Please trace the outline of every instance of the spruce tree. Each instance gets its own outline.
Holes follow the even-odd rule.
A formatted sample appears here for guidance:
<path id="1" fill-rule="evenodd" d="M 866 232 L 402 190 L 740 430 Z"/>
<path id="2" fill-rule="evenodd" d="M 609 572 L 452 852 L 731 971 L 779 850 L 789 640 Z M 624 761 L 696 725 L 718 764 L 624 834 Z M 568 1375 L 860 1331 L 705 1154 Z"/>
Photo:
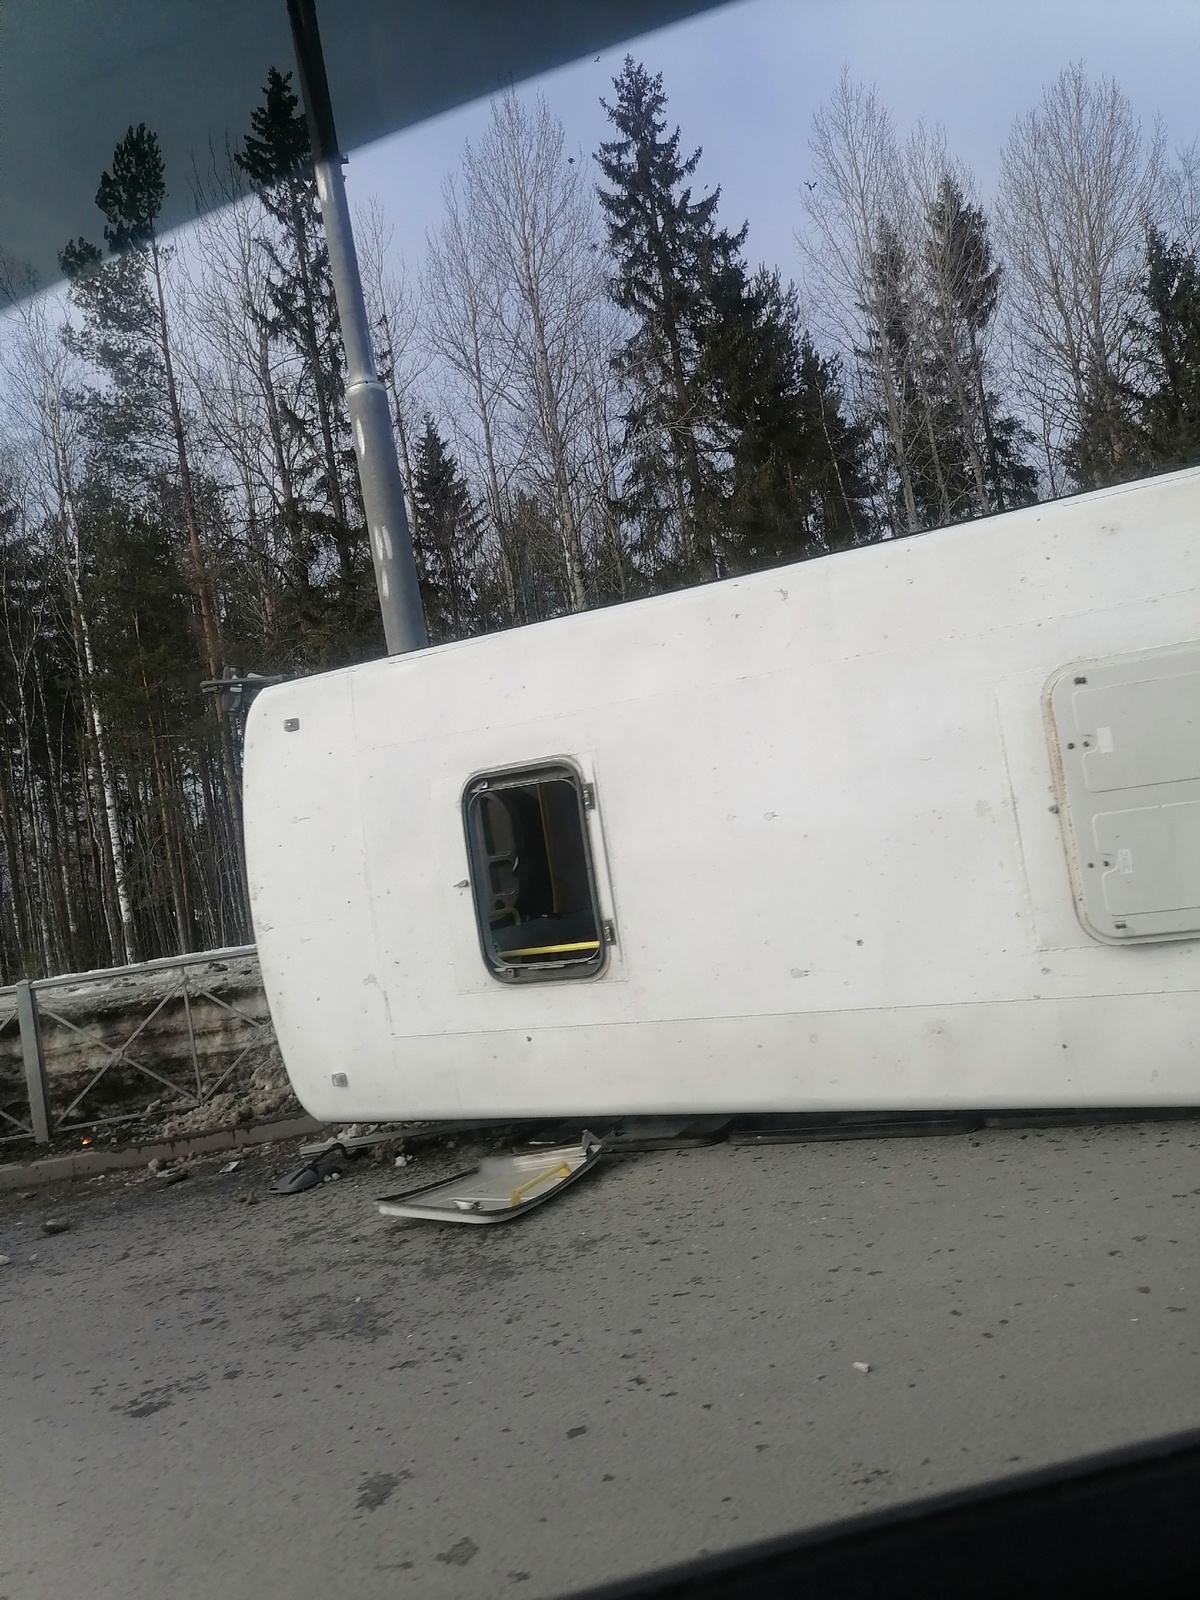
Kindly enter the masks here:
<path id="1" fill-rule="evenodd" d="M 694 199 L 691 185 L 702 151 L 682 156 L 680 129 L 667 134 L 663 80 L 628 56 L 615 83 L 616 100 L 602 103 L 619 137 L 602 143 L 595 157 L 609 187 L 598 190 L 615 271 L 610 290 L 616 303 L 636 324 L 616 356 L 614 368 L 629 397 L 624 417 L 628 483 L 622 510 L 639 527 L 644 553 L 675 569 L 679 577 L 712 576 L 718 568 L 704 508 L 715 487 L 711 443 L 712 406 L 703 386 L 702 355 L 714 321 L 714 284 L 737 260 L 746 229 L 733 234 L 717 225 L 718 190 Z"/>
<path id="2" fill-rule="evenodd" d="M 924 300 L 931 341 L 932 382 L 958 436 L 950 441 L 949 460 L 958 505 L 964 508 L 972 498 L 971 479 L 976 479 L 975 501 L 978 512 L 1001 511 L 1036 499 L 1037 475 L 1022 456 L 1029 437 L 1015 416 L 999 414 L 997 396 L 989 389 L 985 358 L 986 339 L 998 307 L 1002 268 L 992 255 L 988 218 L 982 207 L 969 205 L 958 182 L 946 174 L 926 212 L 924 248 Z"/>
<path id="3" fill-rule="evenodd" d="M 1127 333 L 1137 356 L 1133 374 L 1117 389 L 1096 388 L 1081 412 L 1078 427 L 1065 453 L 1069 468 L 1081 483 L 1097 485 L 1200 464 L 1200 258 L 1179 241 L 1169 242 L 1161 230 L 1152 226 L 1147 233 L 1144 268 L 1135 308 L 1128 318 Z"/>
<path id="4" fill-rule="evenodd" d="M 983 209 L 969 206 L 956 182 L 944 176 L 925 212 L 923 236 L 910 240 L 887 220 L 879 222 L 870 267 L 877 303 L 869 348 L 858 352 L 868 373 L 885 373 L 890 385 L 887 396 L 880 389 L 873 423 L 887 443 L 882 490 L 895 531 L 911 532 L 1027 503 L 1036 497 L 1037 476 L 1022 454 L 1030 438 L 1015 416 L 1002 414 L 989 380 L 985 356 L 986 335 L 997 308 L 1000 271 L 992 259 Z M 904 519 L 892 509 L 906 500 Z"/>
<path id="5" fill-rule="evenodd" d="M 482 522 L 456 460 L 450 452 L 431 415 L 426 413 L 416 455 L 412 491 L 415 512 L 416 542 L 424 607 L 431 638 L 439 641 L 464 637 L 478 630 L 476 569 Z"/>
<path id="6" fill-rule="evenodd" d="M 498 531 L 512 574 L 514 604 L 508 609 L 504 597 L 497 595 L 483 614 L 495 618 L 490 626 L 503 626 L 509 620 L 522 625 L 548 619 L 562 614 L 570 608 L 562 562 L 558 553 L 561 548 L 553 506 L 540 493 L 518 486 L 506 500 Z"/>
<path id="7" fill-rule="evenodd" d="M 848 547 L 865 536 L 867 487 L 861 431 L 844 417 L 836 364 L 824 360 L 801 325 L 795 286 L 783 287 L 778 273 L 763 270 L 748 281 L 737 274 L 729 284 L 735 296 L 706 347 L 704 368 L 713 396 L 723 444 L 720 501 L 713 507 L 719 522 L 713 535 L 727 570 L 748 570 Z"/>
<path id="8" fill-rule="evenodd" d="M 921 393 L 918 333 L 921 321 L 914 308 L 914 274 L 909 250 L 892 222 L 880 218 L 866 268 L 872 304 L 860 304 L 867 333 L 866 345 L 853 350 L 870 380 L 867 423 L 882 442 L 877 488 L 883 499 L 893 534 L 911 533 L 945 519 L 943 498 L 929 453 L 924 398 Z"/>
<path id="9" fill-rule="evenodd" d="M 663 81 L 627 57 L 608 116 L 622 137 L 602 144 L 596 160 L 612 188 L 599 190 L 614 263 L 613 298 L 636 322 L 616 357 L 615 370 L 630 399 L 625 418 L 627 489 L 621 510 L 641 531 L 641 559 L 654 562 L 658 582 L 687 581 L 800 557 L 852 543 L 865 532 L 863 438 L 842 415 L 836 370 L 820 359 L 800 324 L 796 293 L 774 273 L 749 274 L 742 252 L 748 228 L 732 233 L 717 224 L 718 190 L 694 200 L 691 187 L 701 152 L 682 158 L 680 129 L 667 135 Z"/>
<path id="10" fill-rule="evenodd" d="M 1200 463 L 1200 259 L 1178 241 L 1169 244 L 1160 230 L 1152 229 L 1148 235 L 1142 311 L 1138 321 L 1147 375 L 1146 387 L 1137 407 L 1138 438 L 1135 453 L 1137 461 L 1150 470 L 1168 470 Z"/>

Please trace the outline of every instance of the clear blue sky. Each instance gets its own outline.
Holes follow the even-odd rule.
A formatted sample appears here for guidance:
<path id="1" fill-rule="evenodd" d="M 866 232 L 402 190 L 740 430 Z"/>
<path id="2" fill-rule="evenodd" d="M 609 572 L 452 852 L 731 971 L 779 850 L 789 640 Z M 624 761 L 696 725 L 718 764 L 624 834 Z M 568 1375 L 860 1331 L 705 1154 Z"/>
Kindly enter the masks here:
<path id="1" fill-rule="evenodd" d="M 681 125 L 686 145 L 704 147 L 701 179 L 722 186 L 726 221 L 750 220 L 749 253 L 792 274 L 799 270 L 793 236 L 801 219 L 798 188 L 808 169 L 807 135 L 813 111 L 830 93 L 844 64 L 856 76 L 877 85 L 904 130 L 921 117 L 945 124 L 953 152 L 973 165 L 985 196 L 994 186 L 1001 146 L 1014 116 L 1037 101 L 1042 85 L 1073 59 L 1121 81 L 1147 127 L 1161 115 L 1173 149 L 1200 136 L 1200 0 L 784 0 L 742 0 L 691 22 L 643 37 L 626 47 L 665 76 L 671 114 Z M 438 220 L 441 177 L 454 166 L 464 137 L 477 135 L 486 122 L 487 106 L 475 104 L 354 154 L 347 173 L 352 202 L 377 195 L 396 227 L 396 245 L 412 269 L 420 262 L 426 229 Z M 616 50 L 536 80 L 576 146 L 588 154 L 606 132 L 598 96 L 609 93 L 624 50 Z"/>

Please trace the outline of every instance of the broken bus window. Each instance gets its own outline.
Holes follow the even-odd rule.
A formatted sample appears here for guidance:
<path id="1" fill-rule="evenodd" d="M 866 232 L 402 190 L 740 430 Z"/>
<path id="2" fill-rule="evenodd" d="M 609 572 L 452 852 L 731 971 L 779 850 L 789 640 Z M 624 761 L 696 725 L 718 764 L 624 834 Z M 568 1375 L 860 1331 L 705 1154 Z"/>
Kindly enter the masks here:
<path id="1" fill-rule="evenodd" d="M 583 786 L 576 772 L 566 765 L 555 765 L 481 777 L 470 784 L 464 797 L 464 812 L 473 891 L 484 959 L 495 976 L 508 980 L 591 975 L 603 965 L 605 945 L 587 839 Z"/>

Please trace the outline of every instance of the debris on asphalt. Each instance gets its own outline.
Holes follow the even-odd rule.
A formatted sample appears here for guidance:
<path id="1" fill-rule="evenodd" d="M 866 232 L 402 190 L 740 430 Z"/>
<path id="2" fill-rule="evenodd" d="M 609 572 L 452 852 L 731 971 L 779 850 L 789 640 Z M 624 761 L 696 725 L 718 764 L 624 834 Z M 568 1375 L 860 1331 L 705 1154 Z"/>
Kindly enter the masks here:
<path id="1" fill-rule="evenodd" d="M 755 1145 L 893 1138 L 921 1138 L 972 1133 L 983 1127 L 983 1117 L 976 1113 L 946 1112 L 895 1112 L 857 1113 L 792 1113 L 744 1115 L 736 1119 L 727 1139 L 734 1145 Z"/>
<path id="2" fill-rule="evenodd" d="M 673 1116 L 632 1116 L 619 1118 L 609 1126 L 600 1126 L 599 1136 L 607 1153 L 612 1155 L 645 1153 L 658 1151 L 702 1148 L 724 1139 L 733 1125 L 733 1118 L 727 1115 Z M 552 1128 L 540 1137 L 551 1143 L 561 1142 L 567 1135 L 567 1125 L 560 1124 L 561 1132 L 556 1139 Z M 542 1141 L 536 1136 L 530 1140 L 531 1145 Z"/>
<path id="3" fill-rule="evenodd" d="M 340 1168 L 335 1165 L 337 1159 L 346 1157 L 346 1152 L 340 1144 L 335 1143 L 311 1161 L 289 1173 L 278 1176 L 270 1185 L 270 1193 L 288 1195 L 303 1192 L 340 1176 Z"/>
<path id="4" fill-rule="evenodd" d="M 0 1267 L 6 1266 L 10 1264 L 11 1258 L 6 1255 L 0 1255 Z"/>
<path id="5" fill-rule="evenodd" d="M 270 1186 L 270 1192 L 274 1194 L 287 1195 L 299 1193 L 320 1185 L 321 1181 L 313 1164 L 308 1164 L 288 1174 L 282 1175 L 273 1180 Z"/>
<path id="6" fill-rule="evenodd" d="M 226 1174 L 231 1173 L 238 1168 L 241 1163 L 239 1159 L 234 1159 L 229 1161 L 223 1166 L 219 1170 L 221 1174 Z"/>
<path id="7" fill-rule="evenodd" d="M 595 1165 L 602 1150 L 601 1142 L 586 1129 L 578 1144 L 489 1157 L 446 1178 L 391 1196 L 383 1197 L 377 1202 L 380 1215 L 458 1223 L 487 1224 L 515 1218 L 541 1204 Z"/>
<path id="8" fill-rule="evenodd" d="M 397 1129 L 389 1127 L 364 1133 L 362 1124 L 351 1124 L 338 1135 L 304 1143 L 300 1147 L 299 1153 L 302 1158 L 318 1158 L 335 1149 L 339 1150 L 347 1157 L 356 1152 L 387 1143 L 396 1143 L 401 1136 Z"/>
<path id="9" fill-rule="evenodd" d="M 164 1164 L 162 1158 L 156 1157 L 152 1157 L 147 1164 L 147 1170 L 153 1174 L 157 1174 Z"/>
<path id="10" fill-rule="evenodd" d="M 159 1169 L 156 1174 L 159 1180 L 169 1184 L 181 1182 L 189 1176 L 189 1169 L 184 1166 Z"/>
<path id="11" fill-rule="evenodd" d="M 303 1159 L 318 1156 L 338 1145 L 348 1157 L 365 1150 L 373 1150 L 383 1146 L 406 1146 L 414 1141 L 440 1143 L 448 1140 L 447 1136 L 469 1133 L 489 1134 L 509 1128 L 514 1125 L 489 1119 L 484 1120 L 424 1123 L 420 1124 L 388 1124 L 370 1127 L 360 1124 L 345 1125 L 342 1130 L 324 1138 L 302 1144 L 299 1153 Z"/>
<path id="12" fill-rule="evenodd" d="M 61 1218 L 45 1218 L 41 1224 L 41 1230 L 43 1234 L 51 1236 L 63 1233 L 69 1230 L 70 1224 L 68 1220 Z"/>
<path id="13" fill-rule="evenodd" d="M 856 1361 L 852 1363 L 853 1369 L 864 1374 L 871 1372 L 871 1368 L 869 1363 Z"/>
<path id="14" fill-rule="evenodd" d="M 263 1056 L 251 1073 L 244 1088 L 219 1091 L 198 1107 L 163 1121 L 159 1136 L 168 1139 L 207 1133 L 249 1121 L 259 1121 L 300 1109 L 294 1099 L 289 1080 L 275 1046 L 254 1052 Z"/>
<path id="15" fill-rule="evenodd" d="M 394 1164 L 395 1168 L 402 1168 L 409 1164 L 411 1158 L 408 1155 L 402 1154 L 395 1157 Z"/>

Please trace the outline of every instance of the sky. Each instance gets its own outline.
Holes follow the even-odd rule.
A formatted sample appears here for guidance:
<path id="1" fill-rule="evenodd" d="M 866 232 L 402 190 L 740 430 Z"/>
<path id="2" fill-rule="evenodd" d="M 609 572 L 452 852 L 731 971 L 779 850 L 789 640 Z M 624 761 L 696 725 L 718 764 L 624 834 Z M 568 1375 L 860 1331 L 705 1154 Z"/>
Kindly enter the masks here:
<path id="1" fill-rule="evenodd" d="M 1160 118 L 1172 151 L 1200 140 L 1200 0 L 739 0 L 519 86 L 522 94 L 540 90 L 565 126 L 568 143 L 586 161 L 609 130 L 599 99 L 609 97 L 626 49 L 664 76 L 669 117 L 681 126 L 685 150 L 703 146 L 698 185 L 722 189 L 722 220 L 734 229 L 749 221 L 748 259 L 782 269 L 785 278 L 802 276 L 796 233 L 803 224 L 800 187 L 811 171 L 808 138 L 813 113 L 829 98 L 843 69 L 879 89 L 903 136 L 919 119 L 944 125 L 951 153 L 973 169 L 985 199 L 994 192 L 1003 144 L 1015 116 L 1037 104 L 1043 87 L 1072 61 L 1082 61 L 1091 74 L 1116 76 L 1148 133 Z M 489 104 L 482 100 L 351 153 L 345 176 L 352 206 L 380 200 L 393 233 L 393 251 L 414 278 L 421 267 L 427 234 L 440 220 L 442 180 L 456 167 L 465 138 L 477 138 L 488 124 Z M 188 254 L 187 228 L 175 235 Z"/>
<path id="2" fill-rule="evenodd" d="M 1090 73 L 1117 77 L 1147 129 L 1161 116 L 1172 150 L 1200 137 L 1200 0 L 907 0 L 743 0 L 533 81 L 565 125 L 569 143 L 587 156 L 607 133 L 599 98 L 608 95 L 626 49 L 664 76 L 671 117 L 680 124 L 686 148 L 702 145 L 701 185 L 722 187 L 722 218 L 733 227 L 749 220 L 748 256 L 794 274 L 800 270 L 794 234 L 801 223 L 800 185 L 809 172 L 808 133 L 813 113 L 830 94 L 844 66 L 880 91 L 904 133 L 920 118 L 945 125 L 951 151 L 973 168 L 985 197 L 994 190 L 1002 144 L 1016 115 L 1037 103 L 1043 86 L 1071 61 L 1083 61 Z M 477 137 L 487 124 L 487 103 L 475 103 L 354 153 L 346 173 L 352 204 L 379 198 L 395 228 L 394 246 L 412 272 L 421 262 L 426 232 L 439 220 L 441 179 L 455 167 L 464 139 Z"/>

